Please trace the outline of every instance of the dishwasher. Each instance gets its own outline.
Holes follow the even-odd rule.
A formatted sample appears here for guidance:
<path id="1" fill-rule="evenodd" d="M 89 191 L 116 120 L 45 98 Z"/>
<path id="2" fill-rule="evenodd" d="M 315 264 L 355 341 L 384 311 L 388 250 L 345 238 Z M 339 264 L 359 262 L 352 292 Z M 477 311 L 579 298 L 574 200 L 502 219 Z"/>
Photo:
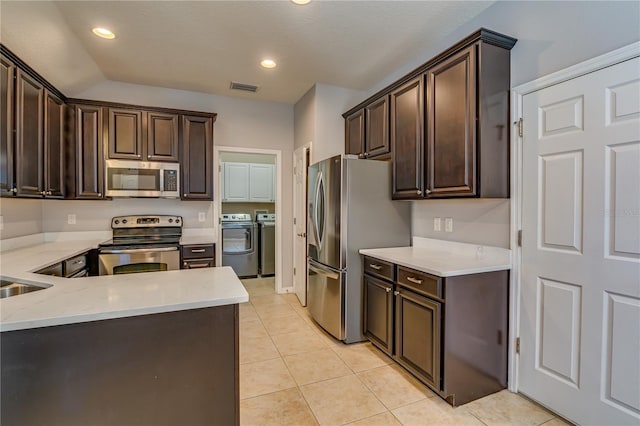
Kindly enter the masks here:
<path id="1" fill-rule="evenodd" d="M 251 214 L 239 213 L 237 214 L 222 214 L 221 222 L 222 238 L 222 266 L 231 266 L 238 277 L 242 278 L 257 277 L 258 271 L 259 255 L 257 245 L 257 224 L 251 220 Z"/>

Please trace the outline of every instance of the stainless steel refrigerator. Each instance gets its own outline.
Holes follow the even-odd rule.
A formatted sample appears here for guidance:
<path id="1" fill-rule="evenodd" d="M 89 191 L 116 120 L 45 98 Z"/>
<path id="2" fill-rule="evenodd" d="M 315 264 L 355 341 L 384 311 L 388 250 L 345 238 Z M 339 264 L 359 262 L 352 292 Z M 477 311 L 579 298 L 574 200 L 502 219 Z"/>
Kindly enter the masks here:
<path id="1" fill-rule="evenodd" d="M 358 342 L 365 339 L 362 333 L 362 262 L 358 251 L 363 248 L 410 246 L 410 203 L 405 201 L 391 201 L 391 166 L 390 162 L 347 158 L 336 156 L 309 166 L 308 215 L 308 309 L 314 320 L 328 332 L 346 343 Z"/>

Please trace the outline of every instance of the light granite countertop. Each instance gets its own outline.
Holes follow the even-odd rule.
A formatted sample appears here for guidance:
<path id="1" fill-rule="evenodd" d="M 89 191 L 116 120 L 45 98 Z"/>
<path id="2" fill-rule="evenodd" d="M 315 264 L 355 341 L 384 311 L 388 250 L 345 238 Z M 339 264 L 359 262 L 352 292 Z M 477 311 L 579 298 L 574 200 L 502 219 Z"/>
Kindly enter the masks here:
<path id="1" fill-rule="evenodd" d="M 241 303 L 248 301 L 248 294 L 231 267 L 223 267 L 78 278 L 71 279 L 37 274 L 33 272 L 43 267 L 85 252 L 105 240 L 101 234 L 91 239 L 79 240 L 67 240 L 58 237 L 57 241 L 41 242 L 27 247 L 15 248 L 0 253 L 0 274 L 3 278 L 50 286 L 46 289 L 16 296 L 0 299 L 0 332 L 125 317 Z"/>
<path id="2" fill-rule="evenodd" d="M 374 249 L 361 249 L 358 253 L 368 256 L 438 276 L 445 277 L 504 270 L 511 270 L 511 250 L 503 248 L 425 238 L 413 237 L 412 246 Z"/>

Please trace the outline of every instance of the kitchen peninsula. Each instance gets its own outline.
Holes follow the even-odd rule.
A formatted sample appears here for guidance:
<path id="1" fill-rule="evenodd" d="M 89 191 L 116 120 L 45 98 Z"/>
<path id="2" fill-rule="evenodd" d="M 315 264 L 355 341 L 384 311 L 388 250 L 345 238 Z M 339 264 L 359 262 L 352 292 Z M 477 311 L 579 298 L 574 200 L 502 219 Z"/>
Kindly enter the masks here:
<path id="1" fill-rule="evenodd" d="M 0 300 L 2 416 L 3 424 L 239 424 L 238 354 L 238 304 L 248 301 L 248 294 L 231 268 L 223 267 L 68 279 L 31 273 L 40 268 L 97 247 L 99 240 L 48 242 L 3 252 L 0 265 L 2 277 L 51 286 L 43 290 Z"/>

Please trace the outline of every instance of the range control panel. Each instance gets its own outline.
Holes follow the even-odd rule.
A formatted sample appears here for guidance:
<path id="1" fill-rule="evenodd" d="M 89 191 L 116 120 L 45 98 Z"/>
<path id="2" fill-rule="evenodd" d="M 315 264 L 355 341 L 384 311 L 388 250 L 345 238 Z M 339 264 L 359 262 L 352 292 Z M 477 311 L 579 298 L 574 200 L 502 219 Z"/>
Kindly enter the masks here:
<path id="1" fill-rule="evenodd" d="M 112 218 L 112 221 L 111 225 L 112 229 L 133 228 L 172 227 L 182 227 L 182 216 L 162 215 L 151 215 L 139 216 L 135 215 L 133 216 L 120 216 Z"/>

